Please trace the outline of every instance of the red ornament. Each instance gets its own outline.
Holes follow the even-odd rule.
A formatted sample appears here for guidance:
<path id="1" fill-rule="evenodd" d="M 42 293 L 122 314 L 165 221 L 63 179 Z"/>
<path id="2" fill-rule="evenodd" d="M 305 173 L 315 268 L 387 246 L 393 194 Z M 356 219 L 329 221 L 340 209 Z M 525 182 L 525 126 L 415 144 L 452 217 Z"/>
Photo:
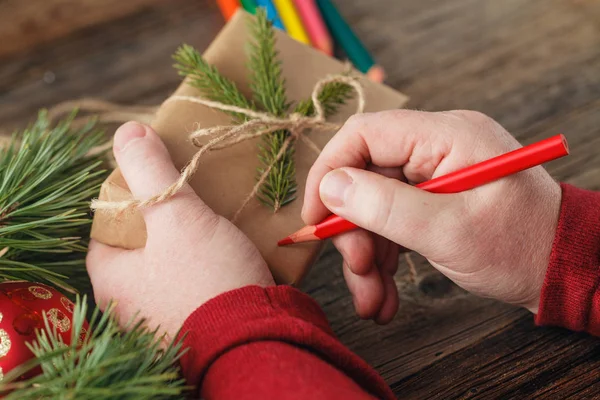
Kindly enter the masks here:
<path id="1" fill-rule="evenodd" d="M 25 343 L 34 341 L 36 337 L 36 329 L 44 329 L 43 315 L 45 315 L 49 322 L 56 330 L 57 334 L 61 336 L 63 342 L 67 345 L 71 344 L 72 319 L 74 307 L 73 302 L 55 289 L 44 284 L 19 281 L 0 282 L 0 382 L 4 376 L 9 371 L 34 357 L 33 353 L 28 349 Z M 87 322 L 85 322 L 78 342 L 84 339 L 88 328 Z M 20 378 L 26 378 L 42 373 L 39 368 Z"/>

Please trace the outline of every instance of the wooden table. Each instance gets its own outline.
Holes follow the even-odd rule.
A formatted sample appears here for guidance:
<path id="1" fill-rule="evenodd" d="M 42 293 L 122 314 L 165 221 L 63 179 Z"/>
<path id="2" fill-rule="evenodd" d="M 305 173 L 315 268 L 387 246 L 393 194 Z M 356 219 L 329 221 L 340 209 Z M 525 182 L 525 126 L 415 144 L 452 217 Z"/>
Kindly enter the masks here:
<path id="1" fill-rule="evenodd" d="M 337 0 L 340 8 L 389 74 L 388 84 L 411 96 L 410 107 L 428 110 L 475 109 L 494 117 L 525 144 L 560 132 L 567 133 L 573 153 L 570 157 L 547 165 L 554 177 L 588 188 L 600 190 L 600 2 L 592 0 L 371 0 Z M 397 318 L 385 328 L 356 318 L 342 278 L 339 255 L 329 247 L 302 286 L 321 303 L 341 340 L 378 369 L 399 397 L 413 399 L 484 398 L 600 398 L 600 341 L 588 335 L 535 327 L 529 313 L 491 300 L 479 299 L 460 290 L 419 258 L 417 285 L 407 282 L 404 261 L 396 277 L 402 303 Z M 64 100 L 88 96 L 126 103 L 158 104 L 179 84 L 170 57 L 177 45 L 185 41 L 203 50 L 224 24 L 213 2 L 196 0 L 129 0 L 76 0 L 0 0 L 0 126 L 5 132 L 21 126 L 33 118 L 37 109 Z"/>

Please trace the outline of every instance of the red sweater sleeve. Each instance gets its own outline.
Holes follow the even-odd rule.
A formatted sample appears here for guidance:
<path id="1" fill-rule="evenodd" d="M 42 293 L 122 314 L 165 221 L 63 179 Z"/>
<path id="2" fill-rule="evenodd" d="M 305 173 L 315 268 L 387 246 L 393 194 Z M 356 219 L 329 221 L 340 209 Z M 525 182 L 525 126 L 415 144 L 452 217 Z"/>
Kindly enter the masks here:
<path id="1" fill-rule="evenodd" d="M 395 399 L 394 395 L 380 376 L 361 359 L 340 343 L 331 330 L 324 314 L 317 303 L 308 296 L 289 286 L 262 288 L 255 286 L 249 286 L 220 295 L 201 306 L 187 318 L 180 333 L 185 334 L 184 347 L 190 348 L 181 359 L 182 371 L 189 384 L 201 388 L 201 394 L 206 400 L 242 399 L 332 399 Z"/>
<path id="2" fill-rule="evenodd" d="M 576 331 L 585 331 L 600 337 L 600 193 L 579 189 L 570 185 L 562 184 L 562 202 L 559 220 L 549 264 L 541 294 L 540 305 L 536 319 L 537 325 L 551 325 L 560 326 Z"/>

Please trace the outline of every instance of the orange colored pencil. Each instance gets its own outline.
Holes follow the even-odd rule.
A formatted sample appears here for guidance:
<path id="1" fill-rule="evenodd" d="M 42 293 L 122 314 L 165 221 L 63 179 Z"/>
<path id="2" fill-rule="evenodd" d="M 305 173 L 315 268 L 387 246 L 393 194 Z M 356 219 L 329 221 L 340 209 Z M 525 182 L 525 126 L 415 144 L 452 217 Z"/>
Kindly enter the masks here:
<path id="1" fill-rule="evenodd" d="M 331 56 L 333 55 L 333 42 L 326 26 L 321 16 L 317 6 L 314 0 L 294 0 L 297 10 L 303 22 L 308 35 L 314 47 Z"/>
<path id="2" fill-rule="evenodd" d="M 239 0 L 217 0 L 217 3 L 220 9 L 222 14 L 226 21 L 229 21 L 241 5 Z"/>
<path id="3" fill-rule="evenodd" d="M 560 134 L 555 136 L 465 168 L 416 185 L 420 189 L 433 193 L 456 193 L 466 191 L 552 160 L 568 155 L 569 151 L 566 138 Z M 355 224 L 336 215 L 332 214 L 317 225 L 310 225 L 303 228 L 278 242 L 278 247 L 295 243 L 322 240 L 358 228 Z"/>

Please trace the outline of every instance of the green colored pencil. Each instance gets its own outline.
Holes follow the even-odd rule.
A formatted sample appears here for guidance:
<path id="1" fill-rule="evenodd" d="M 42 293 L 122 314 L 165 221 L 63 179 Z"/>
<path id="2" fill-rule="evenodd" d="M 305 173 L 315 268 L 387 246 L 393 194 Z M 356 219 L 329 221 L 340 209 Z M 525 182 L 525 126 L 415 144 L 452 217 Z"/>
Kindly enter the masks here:
<path id="1" fill-rule="evenodd" d="M 241 3 L 244 9 L 248 12 L 255 15 L 257 6 L 255 0 L 241 0 Z"/>
<path id="2" fill-rule="evenodd" d="M 317 3 L 326 24 L 331 34 L 341 47 L 358 70 L 365 74 L 371 79 L 378 82 L 382 82 L 386 75 L 380 66 L 376 65 L 372 57 L 348 24 L 343 18 L 333 3 L 329 0 L 316 0 Z"/>

